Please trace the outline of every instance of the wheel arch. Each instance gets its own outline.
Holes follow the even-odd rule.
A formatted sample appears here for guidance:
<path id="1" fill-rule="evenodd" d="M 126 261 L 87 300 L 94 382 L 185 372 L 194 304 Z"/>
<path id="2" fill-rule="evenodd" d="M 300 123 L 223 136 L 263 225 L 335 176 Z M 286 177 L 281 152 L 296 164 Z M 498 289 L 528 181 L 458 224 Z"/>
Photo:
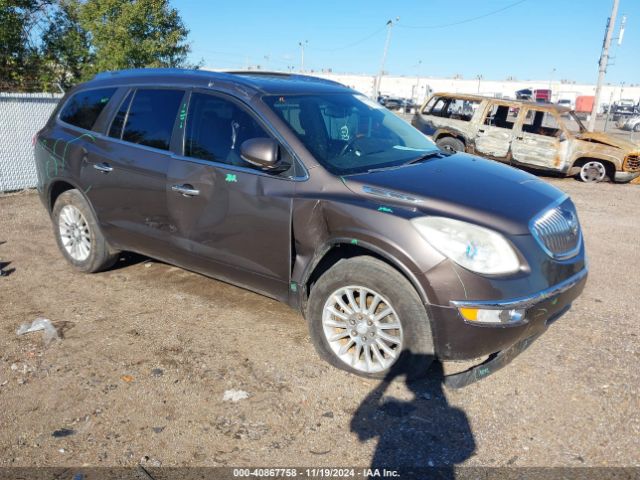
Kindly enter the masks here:
<path id="1" fill-rule="evenodd" d="M 579 173 L 581 167 L 587 163 L 591 161 L 597 161 L 603 163 L 607 171 L 607 175 L 612 179 L 614 175 L 617 170 L 618 170 L 618 166 L 610 159 L 592 155 L 590 156 L 581 156 L 575 159 L 573 163 L 571 168 L 574 169 L 575 174 Z"/>
<path id="2" fill-rule="evenodd" d="M 357 240 L 354 244 L 354 239 L 336 238 L 326 243 L 322 248 L 318 249 L 320 253 L 309 263 L 301 282 L 303 288 L 302 309 L 306 311 L 306 305 L 309 294 L 314 284 L 320 276 L 339 261 L 348 258 L 365 255 L 379 259 L 393 268 L 406 278 L 418 294 L 423 304 L 429 303 L 427 294 L 411 269 L 384 249 L 370 243 Z"/>
<path id="3" fill-rule="evenodd" d="M 438 129 L 433 136 L 434 141 L 438 142 L 437 141 L 443 138 L 452 137 L 460 141 L 467 147 L 467 141 L 465 137 L 462 133 L 452 130 L 446 129 Z"/>
<path id="4" fill-rule="evenodd" d="M 53 211 L 54 206 L 58 197 L 65 192 L 74 189 L 80 193 L 86 201 L 96 221 L 100 224 L 98 217 L 92 203 L 84 190 L 72 180 L 60 178 L 51 181 L 47 191 L 46 197 L 48 205 L 47 206 L 50 215 Z"/>
<path id="5" fill-rule="evenodd" d="M 52 182 L 51 183 L 48 190 L 47 199 L 47 206 L 50 213 L 52 212 L 56 201 L 59 196 L 66 191 L 74 189 L 81 191 L 77 186 L 67 180 L 60 179 Z"/>

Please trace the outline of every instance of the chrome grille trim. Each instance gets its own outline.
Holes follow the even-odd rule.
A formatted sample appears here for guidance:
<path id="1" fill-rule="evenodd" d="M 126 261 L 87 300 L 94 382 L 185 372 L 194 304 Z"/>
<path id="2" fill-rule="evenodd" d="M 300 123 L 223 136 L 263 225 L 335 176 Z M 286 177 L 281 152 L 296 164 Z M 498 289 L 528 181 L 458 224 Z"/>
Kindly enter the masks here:
<path id="1" fill-rule="evenodd" d="M 532 234 L 544 251 L 550 256 L 555 259 L 562 260 L 574 257 L 580 250 L 582 243 L 582 234 L 575 207 L 571 204 L 564 205 L 569 201 L 568 196 L 564 196 L 552 204 L 531 220 L 529 227 Z"/>

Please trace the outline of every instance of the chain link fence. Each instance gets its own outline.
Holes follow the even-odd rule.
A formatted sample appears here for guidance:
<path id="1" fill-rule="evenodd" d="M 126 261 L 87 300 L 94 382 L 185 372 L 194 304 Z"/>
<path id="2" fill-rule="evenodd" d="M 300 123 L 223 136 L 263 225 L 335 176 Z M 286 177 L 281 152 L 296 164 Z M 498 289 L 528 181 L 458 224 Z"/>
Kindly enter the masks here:
<path id="1" fill-rule="evenodd" d="M 4 192 L 36 187 L 37 177 L 33 152 L 32 139 L 36 132 L 44 126 L 62 95 L 56 94 L 35 93 L 31 94 L 15 93 L 0 93 L 0 192 Z"/>

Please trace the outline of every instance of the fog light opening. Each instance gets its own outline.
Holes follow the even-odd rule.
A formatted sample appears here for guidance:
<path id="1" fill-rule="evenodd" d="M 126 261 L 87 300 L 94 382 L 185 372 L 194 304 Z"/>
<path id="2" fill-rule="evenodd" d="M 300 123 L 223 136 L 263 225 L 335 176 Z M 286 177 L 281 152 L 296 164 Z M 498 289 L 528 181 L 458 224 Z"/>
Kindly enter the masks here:
<path id="1" fill-rule="evenodd" d="M 476 308 L 460 307 L 459 311 L 461 315 L 466 321 L 474 323 L 483 324 L 506 325 L 520 323 L 525 319 L 525 310 L 521 309 L 497 310 L 499 309 L 480 309 Z"/>

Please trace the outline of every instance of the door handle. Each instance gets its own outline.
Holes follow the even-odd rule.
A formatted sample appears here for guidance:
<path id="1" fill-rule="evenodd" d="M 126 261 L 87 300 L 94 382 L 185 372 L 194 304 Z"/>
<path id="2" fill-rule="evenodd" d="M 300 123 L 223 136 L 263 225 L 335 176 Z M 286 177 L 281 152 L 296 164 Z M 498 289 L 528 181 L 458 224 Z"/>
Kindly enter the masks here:
<path id="1" fill-rule="evenodd" d="M 93 168 L 105 174 L 110 172 L 113 171 L 113 167 L 111 167 L 108 163 L 104 162 L 96 164 L 95 165 L 94 163 Z"/>
<path id="2" fill-rule="evenodd" d="M 174 185 L 170 188 L 174 191 L 180 193 L 184 196 L 187 197 L 198 196 L 200 193 L 200 191 L 189 184 L 183 184 L 179 185 Z"/>
<path id="3" fill-rule="evenodd" d="M 479 129 L 478 132 L 481 133 L 485 133 L 485 130 L 483 129 Z"/>
<path id="4" fill-rule="evenodd" d="M 522 136 L 516 136 L 516 138 L 515 136 L 516 140 L 522 140 L 525 138 Z"/>

